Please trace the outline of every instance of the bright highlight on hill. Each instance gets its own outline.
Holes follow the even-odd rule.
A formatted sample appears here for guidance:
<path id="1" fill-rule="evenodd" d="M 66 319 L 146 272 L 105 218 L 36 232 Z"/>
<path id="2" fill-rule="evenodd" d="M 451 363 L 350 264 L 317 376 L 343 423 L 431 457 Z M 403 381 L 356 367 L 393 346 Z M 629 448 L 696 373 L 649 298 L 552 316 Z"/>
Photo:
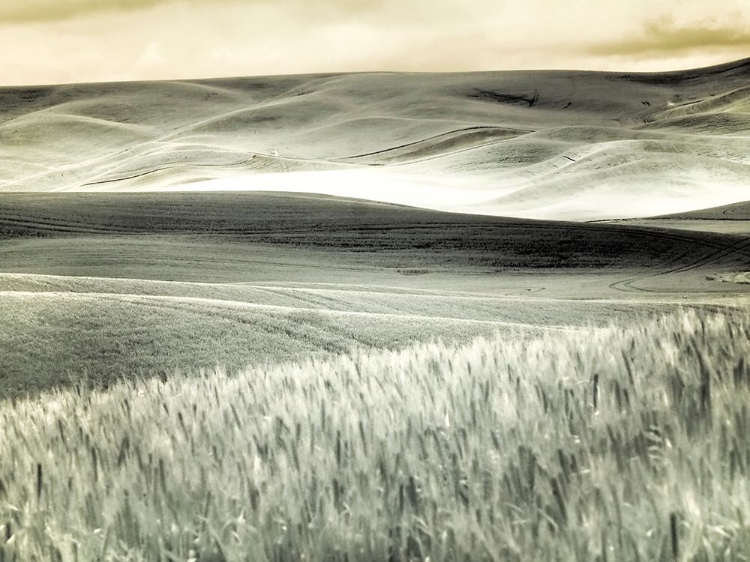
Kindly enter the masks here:
<path id="1" fill-rule="evenodd" d="M 435 210 L 542 219 L 580 220 L 649 217 L 747 201 L 750 142 L 750 64 L 747 60 L 706 69 L 660 74 L 632 74 L 570 71 L 496 72 L 456 74 L 353 74 L 225 79 L 208 81 L 70 85 L 30 89 L 0 89 L 0 191 L 282 191 L 333 195 L 415 206 Z"/>

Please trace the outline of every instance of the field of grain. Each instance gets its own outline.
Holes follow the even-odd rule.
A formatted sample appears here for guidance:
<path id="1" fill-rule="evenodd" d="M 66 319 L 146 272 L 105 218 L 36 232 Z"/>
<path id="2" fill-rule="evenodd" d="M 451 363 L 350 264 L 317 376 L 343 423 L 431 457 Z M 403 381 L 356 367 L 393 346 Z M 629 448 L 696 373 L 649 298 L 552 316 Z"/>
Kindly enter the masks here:
<path id="1" fill-rule="evenodd" d="M 608 72 L 550 71 L 458 73 L 366 73 L 226 78 L 213 80 L 55 85 L 41 88 L 0 88 L 0 188 L 1 192 L 122 191 L 263 191 L 315 193 L 408 205 L 444 211 L 571 221 L 645 217 L 683 212 L 746 201 L 750 126 L 750 59 L 709 68 L 653 74 Z"/>
<path id="2" fill-rule="evenodd" d="M 750 101 L 750 59 L 709 68 L 652 74 L 556 71 L 419 74 L 366 73 L 0 88 L 0 562 L 424 561 L 738 561 L 750 559 L 750 368 L 750 208 L 748 204 Z"/>
<path id="3" fill-rule="evenodd" d="M 461 345 L 434 342 L 399 351 L 371 351 L 248 370 L 233 377 L 221 372 L 122 383 L 101 391 L 82 386 L 0 405 L 0 523 L 2 560 L 234 561 L 333 560 L 746 560 L 750 552 L 748 484 L 750 475 L 750 316 L 739 310 L 719 314 L 684 311 L 649 322 L 544 336 L 530 342 L 491 336 Z"/>
<path id="4" fill-rule="evenodd" d="M 322 196 L 260 193 L 6 193 L 0 201 L 0 397 L 20 397 L 85 379 L 94 386 L 108 386 L 122 378 L 157 376 L 222 366 L 232 374 L 247 366 L 343 353 L 352 349 L 397 349 L 438 337 L 457 343 L 500 331 L 526 338 L 548 332 L 606 325 L 614 318 L 634 320 L 668 312 L 677 306 L 724 307 L 746 301 L 749 285 L 720 283 L 707 276 L 744 267 L 750 244 L 744 236 L 704 232 L 684 232 L 617 224 L 585 224 L 456 214 Z"/>

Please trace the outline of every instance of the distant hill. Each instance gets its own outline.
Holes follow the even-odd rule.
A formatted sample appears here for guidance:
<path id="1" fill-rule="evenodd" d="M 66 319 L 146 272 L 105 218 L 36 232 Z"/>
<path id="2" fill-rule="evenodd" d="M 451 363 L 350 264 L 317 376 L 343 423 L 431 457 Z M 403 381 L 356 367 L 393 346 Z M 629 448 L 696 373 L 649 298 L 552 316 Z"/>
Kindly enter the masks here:
<path id="1" fill-rule="evenodd" d="M 580 220 L 641 217 L 684 212 L 750 200 L 750 94 L 750 59 L 698 70 L 641 74 L 565 71 L 493 72 L 452 74 L 376 73 L 239 78 L 196 81 L 92 84 L 0 89 L 0 191 L 264 190 L 313 192 L 453 211 L 533 218 Z"/>

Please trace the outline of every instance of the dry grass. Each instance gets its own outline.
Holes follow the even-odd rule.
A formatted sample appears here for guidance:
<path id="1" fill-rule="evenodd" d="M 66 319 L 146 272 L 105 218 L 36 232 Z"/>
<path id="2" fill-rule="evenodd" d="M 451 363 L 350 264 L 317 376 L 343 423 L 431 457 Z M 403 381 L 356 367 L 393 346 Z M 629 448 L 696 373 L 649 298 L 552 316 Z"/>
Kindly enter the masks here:
<path id="1" fill-rule="evenodd" d="M 555 334 L 527 343 L 484 338 L 468 345 L 425 344 L 400 352 L 370 352 L 249 371 L 233 377 L 218 373 L 118 385 L 106 391 L 71 390 L 0 406 L 0 560 L 277 560 L 738 560 L 750 558 L 748 471 L 750 464 L 750 316 L 742 313 L 720 315 L 685 311 L 635 328 L 613 327 L 588 333 Z"/>

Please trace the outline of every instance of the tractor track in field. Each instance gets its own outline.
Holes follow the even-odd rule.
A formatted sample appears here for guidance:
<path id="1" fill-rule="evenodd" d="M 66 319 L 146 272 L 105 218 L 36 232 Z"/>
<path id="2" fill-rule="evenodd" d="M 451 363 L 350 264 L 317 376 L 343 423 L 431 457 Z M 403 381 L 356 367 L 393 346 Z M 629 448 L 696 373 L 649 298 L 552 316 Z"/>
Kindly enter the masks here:
<path id="1" fill-rule="evenodd" d="M 664 291 L 660 290 L 658 291 L 641 287 L 634 286 L 634 283 L 647 279 L 690 271 L 715 263 L 723 258 L 738 254 L 744 257 L 750 258 L 750 254 L 746 250 L 750 250 L 750 238 L 744 238 L 729 246 L 722 248 L 687 265 L 677 267 L 647 275 L 639 276 L 620 281 L 610 284 L 610 288 L 622 292 L 638 292 L 659 293 Z"/>

